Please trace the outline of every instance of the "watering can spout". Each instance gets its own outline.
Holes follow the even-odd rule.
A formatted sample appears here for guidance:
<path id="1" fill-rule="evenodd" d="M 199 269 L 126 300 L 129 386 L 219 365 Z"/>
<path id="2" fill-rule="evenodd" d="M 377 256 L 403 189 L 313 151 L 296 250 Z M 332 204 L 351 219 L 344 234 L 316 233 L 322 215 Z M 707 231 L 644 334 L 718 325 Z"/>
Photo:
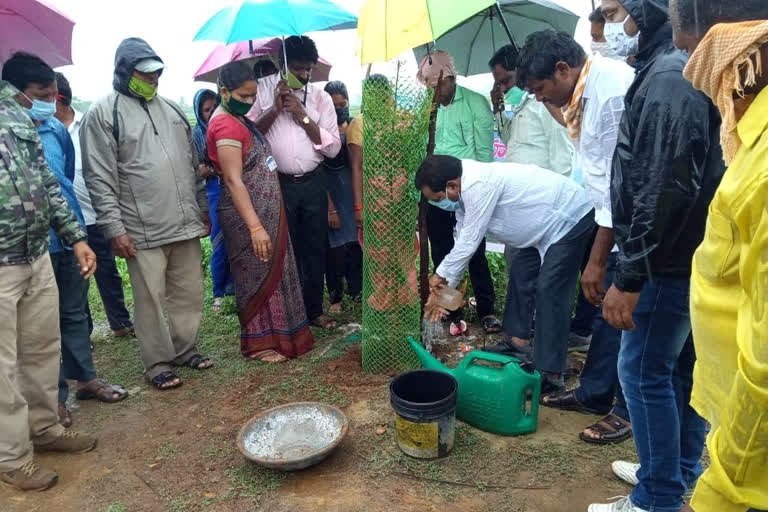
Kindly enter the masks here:
<path id="1" fill-rule="evenodd" d="M 449 369 L 433 356 L 419 343 L 409 336 L 408 341 L 415 352 L 421 363 L 423 368 L 430 369 L 452 373 Z"/>

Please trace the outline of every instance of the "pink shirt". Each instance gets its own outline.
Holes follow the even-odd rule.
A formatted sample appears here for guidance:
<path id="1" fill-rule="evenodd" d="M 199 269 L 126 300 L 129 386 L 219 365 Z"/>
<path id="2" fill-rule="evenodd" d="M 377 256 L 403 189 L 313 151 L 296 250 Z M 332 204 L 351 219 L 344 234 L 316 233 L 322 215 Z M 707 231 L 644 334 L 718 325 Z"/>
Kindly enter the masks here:
<path id="1" fill-rule="evenodd" d="M 337 155 L 341 148 L 341 142 L 337 124 L 337 118 L 331 97 L 318 85 L 310 83 L 306 89 L 306 102 L 304 107 L 307 114 L 318 125 L 321 137 L 321 145 L 314 144 L 301 126 L 294 121 L 292 114 L 284 112 L 277 117 L 269 130 L 265 135 L 270 145 L 280 173 L 291 175 L 301 175 L 315 170 L 326 157 L 332 158 Z M 254 121 L 274 104 L 274 91 L 280 78 L 280 74 L 275 74 L 258 80 L 258 95 L 253 107 L 246 116 Z M 300 100 L 304 100 L 305 89 L 292 92 Z"/>

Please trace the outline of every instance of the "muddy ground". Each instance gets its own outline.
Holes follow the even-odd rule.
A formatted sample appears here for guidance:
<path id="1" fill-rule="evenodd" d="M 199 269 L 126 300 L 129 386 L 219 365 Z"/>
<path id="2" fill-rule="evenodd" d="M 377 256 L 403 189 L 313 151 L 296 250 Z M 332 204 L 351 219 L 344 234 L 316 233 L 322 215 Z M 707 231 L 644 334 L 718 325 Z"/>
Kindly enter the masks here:
<path id="1" fill-rule="evenodd" d="M 94 336 L 97 364 L 102 374 L 127 386 L 133 394 L 127 401 L 114 405 L 87 402 L 75 404 L 75 428 L 97 433 L 100 440 L 97 450 L 80 456 L 47 455 L 38 457 L 38 462 L 59 472 L 59 484 L 43 493 L 23 493 L 0 486 L 0 508 L 3 512 L 264 511 L 472 511 L 559 512 L 584 511 L 591 502 L 629 493 L 630 489 L 612 476 L 609 463 L 616 458 L 635 458 L 631 441 L 616 447 L 589 446 L 578 439 L 578 432 L 597 418 L 541 408 L 537 433 L 519 437 L 496 437 L 458 422 L 455 450 L 447 459 L 422 462 L 402 455 L 396 446 L 388 388 L 389 376 L 365 374 L 360 365 L 360 345 L 347 336 L 356 329 L 354 325 L 330 332 L 318 332 L 319 343 L 301 360 L 270 366 L 244 360 L 237 354 L 237 317 L 206 315 L 202 348 L 216 359 L 216 368 L 206 372 L 182 371 L 185 385 L 177 391 L 160 393 L 141 382 L 135 340 L 115 340 L 103 332 Z M 262 469 L 244 460 L 233 442 L 241 425 L 258 412 L 286 402 L 316 400 L 339 405 L 348 417 L 351 430 L 339 448 L 323 463 L 305 471 L 287 474 Z M 439 347 L 451 362 L 456 352 L 452 347 Z M 470 343 L 482 345 L 476 337 Z"/>

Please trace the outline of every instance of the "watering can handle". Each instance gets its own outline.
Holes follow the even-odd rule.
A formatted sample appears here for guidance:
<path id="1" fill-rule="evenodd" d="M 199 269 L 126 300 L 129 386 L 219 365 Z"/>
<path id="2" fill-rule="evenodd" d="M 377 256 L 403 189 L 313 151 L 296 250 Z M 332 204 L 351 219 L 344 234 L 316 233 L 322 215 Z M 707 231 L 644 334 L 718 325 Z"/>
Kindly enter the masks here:
<path id="1" fill-rule="evenodd" d="M 475 360 L 481 360 L 498 363 L 504 365 L 512 363 L 518 364 L 521 362 L 517 358 L 510 356 L 476 350 L 467 353 L 468 365 L 473 364 Z"/>

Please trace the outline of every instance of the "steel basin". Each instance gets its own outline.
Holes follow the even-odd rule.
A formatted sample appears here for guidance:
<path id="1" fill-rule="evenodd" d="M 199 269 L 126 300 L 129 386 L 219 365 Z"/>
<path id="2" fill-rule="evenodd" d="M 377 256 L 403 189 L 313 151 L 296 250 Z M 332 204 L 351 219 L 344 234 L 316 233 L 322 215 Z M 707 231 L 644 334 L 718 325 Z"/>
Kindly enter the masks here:
<path id="1" fill-rule="evenodd" d="M 266 467 L 286 471 L 293 471 L 303 469 L 318 463 L 328 456 L 341 442 L 348 431 L 348 420 L 341 410 L 336 407 L 316 402 L 301 402 L 283 405 L 264 411 L 247 422 L 241 429 L 237 437 L 237 446 L 241 453 L 248 459 Z"/>

